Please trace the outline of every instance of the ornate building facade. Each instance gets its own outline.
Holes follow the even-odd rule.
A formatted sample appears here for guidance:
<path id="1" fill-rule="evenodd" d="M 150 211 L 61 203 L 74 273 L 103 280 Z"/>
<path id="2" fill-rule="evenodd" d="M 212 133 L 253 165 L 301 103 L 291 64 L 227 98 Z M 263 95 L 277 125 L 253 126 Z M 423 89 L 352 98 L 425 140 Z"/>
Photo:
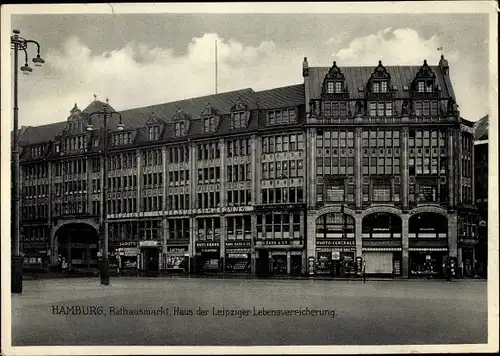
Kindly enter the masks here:
<path id="1" fill-rule="evenodd" d="M 61 256 L 75 268 L 96 268 L 104 228 L 108 229 L 111 262 L 122 270 L 144 270 L 165 272 L 216 273 L 298 274 L 344 276 L 354 274 L 363 266 L 367 273 L 408 277 L 428 273 L 440 274 L 445 258 L 455 258 L 459 263 L 476 244 L 478 224 L 474 195 L 473 123 L 460 118 L 446 61 L 443 57 L 438 65 L 403 66 L 345 67 L 311 67 L 304 58 L 302 84 L 263 91 L 247 89 L 142 108 L 120 111 L 123 127 L 119 127 L 117 117 L 108 120 L 107 163 L 103 161 L 104 123 L 94 120 L 95 130 L 88 131 L 90 114 L 111 106 L 96 100 L 82 111 L 75 105 L 66 121 L 23 130 L 21 137 L 22 233 L 25 268 L 49 268 Z M 106 198 L 107 214 L 103 215 L 102 200 Z"/>

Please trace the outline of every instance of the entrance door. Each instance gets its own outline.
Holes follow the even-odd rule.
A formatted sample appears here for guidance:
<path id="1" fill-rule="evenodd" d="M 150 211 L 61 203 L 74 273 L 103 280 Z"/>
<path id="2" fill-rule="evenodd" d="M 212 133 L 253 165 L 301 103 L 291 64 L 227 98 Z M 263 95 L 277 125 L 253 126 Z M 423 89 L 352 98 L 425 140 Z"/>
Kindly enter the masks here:
<path id="1" fill-rule="evenodd" d="M 256 263 L 256 271 L 257 275 L 264 276 L 268 276 L 269 274 L 269 251 L 264 249 L 260 249 L 259 251 L 258 249 L 258 255 Z"/>
<path id="2" fill-rule="evenodd" d="M 144 265 L 146 272 L 149 276 L 151 274 L 155 275 L 158 274 L 159 270 L 159 253 L 157 249 L 155 248 L 148 248 L 144 249 Z"/>

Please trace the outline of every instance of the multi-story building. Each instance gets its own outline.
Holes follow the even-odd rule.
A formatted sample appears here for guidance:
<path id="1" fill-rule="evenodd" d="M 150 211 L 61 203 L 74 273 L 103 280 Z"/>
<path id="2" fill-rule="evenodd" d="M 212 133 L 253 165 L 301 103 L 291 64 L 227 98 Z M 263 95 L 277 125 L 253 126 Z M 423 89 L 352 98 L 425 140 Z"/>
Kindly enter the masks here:
<path id="1" fill-rule="evenodd" d="M 302 84 L 262 91 L 247 89 L 142 108 L 120 111 L 124 130 L 118 130 L 118 117 L 109 118 L 107 162 L 103 161 L 103 122 L 94 120 L 95 130 L 88 131 L 89 114 L 107 106 L 95 99 L 83 112 L 75 105 L 66 121 L 27 129 L 21 135 L 23 150 L 21 167 L 23 244 L 27 266 L 50 266 L 61 255 L 76 267 L 88 268 L 96 265 L 104 228 L 108 228 L 111 260 L 122 268 L 163 271 L 270 273 L 281 274 L 322 274 L 345 275 L 364 267 L 367 273 L 417 276 L 425 269 L 439 273 L 445 257 L 457 258 L 460 263 L 477 241 L 477 211 L 474 204 L 473 145 L 473 124 L 460 118 L 446 61 L 443 57 L 438 65 L 401 66 L 347 67 L 310 67 L 304 58 Z M 102 213 L 103 198 L 107 201 L 107 217 Z"/>
<path id="2" fill-rule="evenodd" d="M 475 202 L 479 212 L 478 242 L 475 251 L 474 261 L 477 261 L 474 265 L 476 274 L 482 277 L 487 276 L 488 246 L 488 145 L 488 115 L 475 123 L 475 139 L 474 143 L 475 171 Z"/>

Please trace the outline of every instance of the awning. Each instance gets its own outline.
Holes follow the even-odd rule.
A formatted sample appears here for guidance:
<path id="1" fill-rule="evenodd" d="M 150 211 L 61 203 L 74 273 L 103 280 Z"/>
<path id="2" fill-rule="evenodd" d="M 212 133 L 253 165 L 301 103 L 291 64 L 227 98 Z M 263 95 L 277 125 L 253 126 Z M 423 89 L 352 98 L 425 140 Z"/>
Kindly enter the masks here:
<path id="1" fill-rule="evenodd" d="M 383 247 L 379 248 L 375 247 L 365 247 L 367 248 L 362 248 L 362 251 L 371 252 L 369 251 L 376 252 L 381 252 L 385 251 L 387 252 L 396 251 L 400 251 L 403 249 L 400 247 Z"/>
<path id="2" fill-rule="evenodd" d="M 431 247 L 427 248 L 409 248 L 409 251 L 444 251 L 442 252 L 448 251 L 448 248 L 444 247 L 443 248 L 437 247 Z"/>

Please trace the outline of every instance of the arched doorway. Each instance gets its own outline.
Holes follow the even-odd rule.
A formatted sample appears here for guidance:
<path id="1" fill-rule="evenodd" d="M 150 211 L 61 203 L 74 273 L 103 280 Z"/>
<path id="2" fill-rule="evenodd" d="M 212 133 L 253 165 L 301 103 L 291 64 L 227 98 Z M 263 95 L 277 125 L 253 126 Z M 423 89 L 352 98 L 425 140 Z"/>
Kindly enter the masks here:
<path id="1" fill-rule="evenodd" d="M 363 217 L 362 226 L 363 260 L 366 274 L 377 275 L 401 275 L 402 255 L 402 221 L 400 217 L 392 213 L 384 212 L 376 212 Z"/>
<path id="2" fill-rule="evenodd" d="M 337 277 L 346 277 L 355 275 L 355 253 L 356 249 L 355 234 L 355 219 L 350 215 L 340 212 L 332 212 L 319 216 L 316 220 L 316 257 L 317 261 L 316 270 L 316 274 L 330 275 Z"/>
<path id="3" fill-rule="evenodd" d="M 69 223 L 60 227 L 56 232 L 55 237 L 55 241 L 57 241 L 57 252 L 59 257 L 66 262 L 68 268 L 79 269 L 87 269 L 98 268 L 98 259 L 97 257 L 99 236 L 97 230 L 89 224 L 83 223 Z"/>
<path id="4" fill-rule="evenodd" d="M 446 261 L 448 253 L 448 219 L 444 215 L 432 212 L 423 212 L 411 216 L 409 220 L 409 271 L 410 277 L 417 277 L 442 276 L 443 272 L 443 265 Z"/>

